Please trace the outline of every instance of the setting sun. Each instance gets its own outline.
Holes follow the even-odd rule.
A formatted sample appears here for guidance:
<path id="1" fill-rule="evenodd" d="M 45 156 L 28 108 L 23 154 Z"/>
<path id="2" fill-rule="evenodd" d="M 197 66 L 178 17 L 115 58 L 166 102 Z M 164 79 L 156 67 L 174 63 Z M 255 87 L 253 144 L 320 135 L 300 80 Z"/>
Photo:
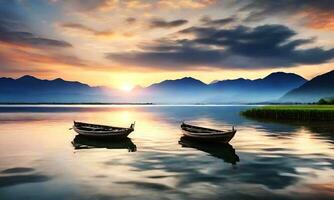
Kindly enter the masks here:
<path id="1" fill-rule="evenodd" d="M 125 92 L 129 92 L 133 90 L 134 86 L 132 84 L 126 83 L 127 84 L 123 84 L 120 89 Z"/>

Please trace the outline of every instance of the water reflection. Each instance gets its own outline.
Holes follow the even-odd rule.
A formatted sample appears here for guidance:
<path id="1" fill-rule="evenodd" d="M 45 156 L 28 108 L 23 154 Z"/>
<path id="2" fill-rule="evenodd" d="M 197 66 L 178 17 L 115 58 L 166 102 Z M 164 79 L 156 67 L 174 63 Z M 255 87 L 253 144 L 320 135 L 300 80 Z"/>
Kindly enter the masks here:
<path id="1" fill-rule="evenodd" d="M 278 135 L 283 133 L 288 134 L 293 134 L 298 131 L 298 129 L 304 128 L 309 130 L 311 132 L 323 134 L 327 136 L 332 140 L 334 140 L 334 135 L 332 134 L 334 131 L 334 123 L 321 121 L 314 121 L 316 122 L 310 121 L 306 121 L 284 120 L 262 119 L 251 117 L 242 116 L 246 119 L 251 123 L 255 125 L 258 125 L 258 128 L 265 130 L 270 133 L 273 133 Z"/>
<path id="2" fill-rule="evenodd" d="M 15 168 L 9 168 L 4 170 L 0 172 L 1 173 L 0 180 L 0 188 L 18 185 L 26 183 L 32 183 L 43 182 L 47 181 L 51 179 L 51 177 L 40 173 L 34 172 L 35 170 L 34 168 L 22 167 L 17 167 Z"/>
<path id="3" fill-rule="evenodd" d="M 130 138 L 126 138 L 123 140 L 116 141 L 105 139 L 96 139 L 87 137 L 80 135 L 76 135 L 73 141 L 71 142 L 74 148 L 74 149 L 78 150 L 79 149 L 92 149 L 96 148 L 115 149 L 128 149 L 129 152 L 133 152 L 137 151 L 137 147 L 132 141 Z"/>
<path id="4" fill-rule="evenodd" d="M 115 106 L 106 107 L 6 108 L 0 108 L 0 199 L 59 199 L 195 199 L 268 199 L 334 199 L 334 148 L 333 125 L 311 123 L 301 124 L 258 121 L 242 117 L 238 113 L 248 107 L 234 106 L 207 107 L 158 106 Z M 130 140 L 114 143 L 107 141 L 91 141 L 76 135 L 73 130 L 68 130 L 74 119 L 93 123 L 125 126 L 137 120 L 136 129 L 130 136 Z M 231 142 L 231 146 L 208 145 L 180 139 L 182 133 L 179 127 L 181 120 L 191 121 L 205 126 L 219 128 L 226 126 L 236 125 L 238 132 Z M 136 150 L 137 145 L 139 149 L 134 153 L 127 153 Z M 79 150 L 87 148 L 91 150 Z"/>
<path id="5" fill-rule="evenodd" d="M 221 159 L 225 162 L 231 163 L 232 165 L 236 165 L 236 163 L 240 161 L 238 156 L 235 152 L 235 150 L 232 145 L 223 143 L 203 142 L 192 140 L 184 136 L 180 138 L 179 143 L 182 147 L 189 148 L 194 148 L 196 149 L 207 153 L 214 157 Z"/>

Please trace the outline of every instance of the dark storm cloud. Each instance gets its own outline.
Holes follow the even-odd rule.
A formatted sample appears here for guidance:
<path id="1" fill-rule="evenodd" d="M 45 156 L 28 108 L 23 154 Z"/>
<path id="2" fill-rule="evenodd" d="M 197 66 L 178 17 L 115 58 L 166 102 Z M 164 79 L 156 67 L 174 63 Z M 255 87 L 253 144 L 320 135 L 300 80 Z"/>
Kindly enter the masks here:
<path id="1" fill-rule="evenodd" d="M 193 39 L 173 40 L 160 40 L 150 45 L 143 46 L 141 51 L 136 51 L 125 53 L 111 53 L 107 54 L 107 58 L 117 62 L 150 67 L 162 67 L 170 69 L 180 69 L 188 67 L 193 69 L 197 67 L 234 68 L 263 68 L 288 67 L 306 64 L 318 64 L 327 62 L 334 57 L 334 49 L 326 50 L 318 47 L 310 48 L 302 48 L 304 44 L 308 44 L 313 43 L 313 39 L 291 39 L 298 34 L 286 26 L 280 25 L 264 25 L 253 28 L 245 26 L 239 26 L 232 28 L 202 27 L 193 27 L 180 31 L 179 34 L 193 35 Z"/>
<path id="2" fill-rule="evenodd" d="M 121 53 L 109 53 L 107 56 L 109 59 L 123 63 L 125 63 L 142 66 L 162 68 L 166 68 L 177 69 L 181 67 L 185 67 L 203 65 L 213 65 L 223 56 L 220 52 L 212 50 L 202 50 L 194 48 L 190 48 L 180 47 L 178 51 L 166 52 L 163 51 L 159 52 L 158 51 L 154 52 L 143 52 Z"/>
<path id="3" fill-rule="evenodd" d="M 172 28 L 180 26 L 185 24 L 189 22 L 188 21 L 183 19 L 175 20 L 171 21 L 167 21 L 163 19 L 152 19 L 149 24 L 149 27 L 152 28 Z"/>
<path id="4" fill-rule="evenodd" d="M 277 14 L 296 14 L 302 12 L 325 12 L 334 13 L 334 4 L 333 0 L 277 0 L 273 1 L 263 0 L 233 0 L 236 5 L 241 4 L 241 9 L 239 10 L 246 11 L 250 11 L 249 15 L 248 20 L 255 20 L 262 19 L 265 17 Z"/>

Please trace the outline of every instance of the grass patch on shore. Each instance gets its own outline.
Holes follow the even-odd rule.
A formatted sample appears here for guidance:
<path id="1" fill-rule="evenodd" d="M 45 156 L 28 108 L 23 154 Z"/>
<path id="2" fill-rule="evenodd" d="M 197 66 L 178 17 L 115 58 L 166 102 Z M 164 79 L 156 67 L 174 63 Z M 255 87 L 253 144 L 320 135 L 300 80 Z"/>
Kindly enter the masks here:
<path id="1" fill-rule="evenodd" d="M 269 119 L 280 120 L 286 120 L 309 121 L 334 121 L 334 105 L 271 105 L 267 106 L 252 108 L 242 112 L 241 114 L 248 117 L 253 118 Z"/>

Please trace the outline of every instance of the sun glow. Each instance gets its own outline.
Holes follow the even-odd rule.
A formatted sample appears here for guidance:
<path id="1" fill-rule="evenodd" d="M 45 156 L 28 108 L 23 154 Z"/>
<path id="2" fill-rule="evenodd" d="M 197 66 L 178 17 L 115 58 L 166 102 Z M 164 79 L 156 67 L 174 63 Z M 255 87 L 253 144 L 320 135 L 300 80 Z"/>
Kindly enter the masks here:
<path id="1" fill-rule="evenodd" d="M 125 92 L 129 92 L 133 90 L 134 86 L 132 84 L 128 83 L 124 84 L 120 87 L 121 90 Z"/>

